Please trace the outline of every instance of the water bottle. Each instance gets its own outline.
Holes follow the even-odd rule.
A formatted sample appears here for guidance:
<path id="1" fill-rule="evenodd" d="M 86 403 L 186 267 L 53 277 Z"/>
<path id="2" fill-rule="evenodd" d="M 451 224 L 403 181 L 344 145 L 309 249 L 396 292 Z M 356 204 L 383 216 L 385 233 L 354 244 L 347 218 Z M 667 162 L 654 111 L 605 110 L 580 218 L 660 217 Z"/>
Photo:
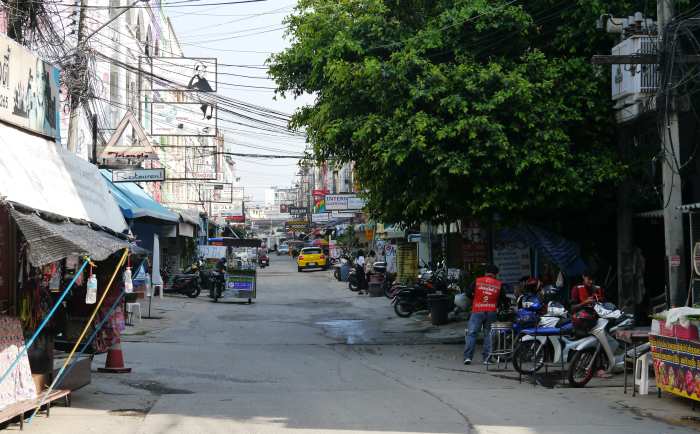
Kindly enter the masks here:
<path id="1" fill-rule="evenodd" d="M 85 302 L 87 304 L 95 304 L 97 297 L 97 279 L 95 275 L 91 274 L 87 282 L 87 286 Z"/>
<path id="2" fill-rule="evenodd" d="M 126 269 L 123 276 L 124 286 L 125 293 L 133 293 L 133 283 L 132 276 L 131 267 L 126 267 Z"/>

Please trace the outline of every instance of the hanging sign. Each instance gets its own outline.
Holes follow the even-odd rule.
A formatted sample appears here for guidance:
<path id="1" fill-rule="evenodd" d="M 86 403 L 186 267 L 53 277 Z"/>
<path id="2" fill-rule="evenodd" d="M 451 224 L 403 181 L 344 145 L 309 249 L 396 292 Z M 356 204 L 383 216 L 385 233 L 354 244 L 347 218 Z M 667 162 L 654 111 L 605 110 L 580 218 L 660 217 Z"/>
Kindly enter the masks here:
<path id="1" fill-rule="evenodd" d="M 154 169 L 130 169 L 112 170 L 112 182 L 116 183 L 123 182 L 146 182 L 165 181 L 165 169 L 161 168 Z"/>
<path id="2" fill-rule="evenodd" d="M 0 120 L 37 133 L 55 140 L 60 140 L 59 97 L 59 89 L 60 73 L 58 68 L 40 59 L 30 51 L 5 36 L 1 34 L 0 39 Z"/>

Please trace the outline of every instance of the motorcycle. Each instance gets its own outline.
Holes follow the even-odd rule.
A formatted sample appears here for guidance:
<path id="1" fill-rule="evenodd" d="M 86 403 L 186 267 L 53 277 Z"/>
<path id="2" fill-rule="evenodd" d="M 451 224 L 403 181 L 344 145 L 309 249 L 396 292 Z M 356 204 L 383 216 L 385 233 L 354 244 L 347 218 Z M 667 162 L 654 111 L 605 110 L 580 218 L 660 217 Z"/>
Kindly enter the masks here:
<path id="1" fill-rule="evenodd" d="M 200 288 L 209 290 L 209 297 L 216 301 L 220 298 L 225 286 L 225 273 L 214 270 L 208 270 L 200 269 Z"/>
<path id="2" fill-rule="evenodd" d="M 264 255 L 260 255 L 259 260 L 259 264 L 260 268 L 265 268 L 265 267 L 270 265 L 269 261 L 269 257 L 267 255 L 263 254 Z"/>
<path id="3" fill-rule="evenodd" d="M 541 317 L 536 327 L 522 329 L 519 334 L 513 354 L 513 365 L 515 370 L 524 375 L 531 375 L 543 367 L 545 363 L 567 363 L 580 340 L 574 337 L 573 325 L 567 313 L 561 305 L 550 303 L 547 314 Z"/>
<path id="4" fill-rule="evenodd" d="M 631 327 L 633 323 L 633 317 L 622 312 L 610 303 L 598 303 L 593 307 L 598 315 L 597 322 L 589 332 L 589 335 L 581 339 L 574 348 L 575 352 L 572 358 L 568 371 L 568 378 L 571 385 L 578 388 L 583 387 L 591 380 L 596 370 L 603 369 L 606 374 L 610 374 L 617 368 L 623 368 L 627 358 L 633 354 L 634 349 L 622 354 L 618 351 L 621 347 L 620 343 L 614 336 L 616 331 Z M 637 353 L 644 352 L 642 348 L 637 348 Z"/>
<path id="5" fill-rule="evenodd" d="M 426 281 L 420 281 L 413 286 L 400 289 L 392 300 L 395 313 L 400 317 L 404 318 L 409 317 L 415 312 L 428 309 L 428 295 L 440 291 L 445 291 L 447 287 L 446 275 L 447 271 L 445 264 L 443 263 L 433 272 L 421 274 L 421 277 L 427 277 Z"/>
<path id="6" fill-rule="evenodd" d="M 199 296 L 201 291 L 200 284 L 200 271 L 202 264 L 202 260 L 197 260 L 182 273 L 176 274 L 170 274 L 167 269 L 161 269 L 161 275 L 164 282 L 163 293 L 177 293 L 185 295 L 190 298 L 195 298 Z"/>

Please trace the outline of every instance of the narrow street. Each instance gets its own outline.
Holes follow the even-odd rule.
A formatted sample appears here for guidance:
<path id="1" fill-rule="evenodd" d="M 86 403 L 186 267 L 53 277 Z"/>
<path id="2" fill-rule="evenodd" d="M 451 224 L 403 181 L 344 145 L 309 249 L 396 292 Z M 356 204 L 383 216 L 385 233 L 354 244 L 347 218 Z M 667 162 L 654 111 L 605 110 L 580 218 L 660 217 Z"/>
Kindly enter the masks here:
<path id="1" fill-rule="evenodd" d="M 692 416 L 688 403 L 668 397 L 659 401 L 655 397 L 625 398 L 620 387 L 597 386 L 579 390 L 567 388 L 548 389 L 517 382 L 511 370 L 505 375 L 486 373 L 482 365 L 462 366 L 460 345 L 440 344 L 424 321 L 396 318 L 387 299 L 362 297 L 348 291 L 345 285 L 333 280 L 328 272 L 297 272 L 291 258 L 272 256 L 272 266 L 261 271 L 256 304 L 212 303 L 204 293 L 196 300 L 174 297 L 156 301 L 156 312 L 163 320 L 144 320 L 125 337 L 124 354 L 132 374 L 113 375 L 94 373 L 92 384 L 74 394 L 72 408 L 55 407 L 49 420 L 42 415 L 24 429 L 30 433 L 322 433 L 348 432 L 371 433 L 621 433 L 672 433 L 691 432 L 687 427 L 671 424 L 634 406 L 649 402 Z M 665 417 L 669 422 L 680 423 L 681 418 L 669 411 Z M 93 371 L 104 363 L 104 355 L 93 362 Z M 7 432 L 18 430 L 15 424 Z"/>

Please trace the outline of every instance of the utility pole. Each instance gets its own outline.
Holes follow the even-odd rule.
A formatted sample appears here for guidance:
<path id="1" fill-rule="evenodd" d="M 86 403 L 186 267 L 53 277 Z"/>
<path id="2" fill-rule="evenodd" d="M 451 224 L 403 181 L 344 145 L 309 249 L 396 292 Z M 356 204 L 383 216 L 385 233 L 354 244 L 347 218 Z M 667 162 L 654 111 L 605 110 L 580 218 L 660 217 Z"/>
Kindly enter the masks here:
<path id="1" fill-rule="evenodd" d="M 668 270 L 668 300 L 671 306 L 683 306 L 685 302 L 686 279 L 683 257 L 684 242 L 683 221 L 680 209 L 682 202 L 681 180 L 679 170 L 680 146 L 678 116 L 675 98 L 669 94 L 668 110 L 662 124 L 662 147 L 664 158 L 662 178 L 663 178 L 663 207 L 665 238 L 665 253 Z M 675 13 L 672 0 L 657 0 L 657 11 L 659 46 L 664 47 L 663 41 L 665 28 L 673 19 Z"/>
<path id="2" fill-rule="evenodd" d="M 67 148 L 70 152 L 75 153 L 77 149 L 77 137 L 79 125 L 79 110 L 82 97 L 82 86 L 84 83 L 82 76 L 85 64 L 84 59 L 85 54 L 83 45 L 85 28 L 85 17 L 87 6 L 87 0 L 81 0 L 78 20 L 77 39 L 76 51 L 73 55 L 75 60 L 71 73 L 72 74 L 70 86 L 70 111 Z"/>

